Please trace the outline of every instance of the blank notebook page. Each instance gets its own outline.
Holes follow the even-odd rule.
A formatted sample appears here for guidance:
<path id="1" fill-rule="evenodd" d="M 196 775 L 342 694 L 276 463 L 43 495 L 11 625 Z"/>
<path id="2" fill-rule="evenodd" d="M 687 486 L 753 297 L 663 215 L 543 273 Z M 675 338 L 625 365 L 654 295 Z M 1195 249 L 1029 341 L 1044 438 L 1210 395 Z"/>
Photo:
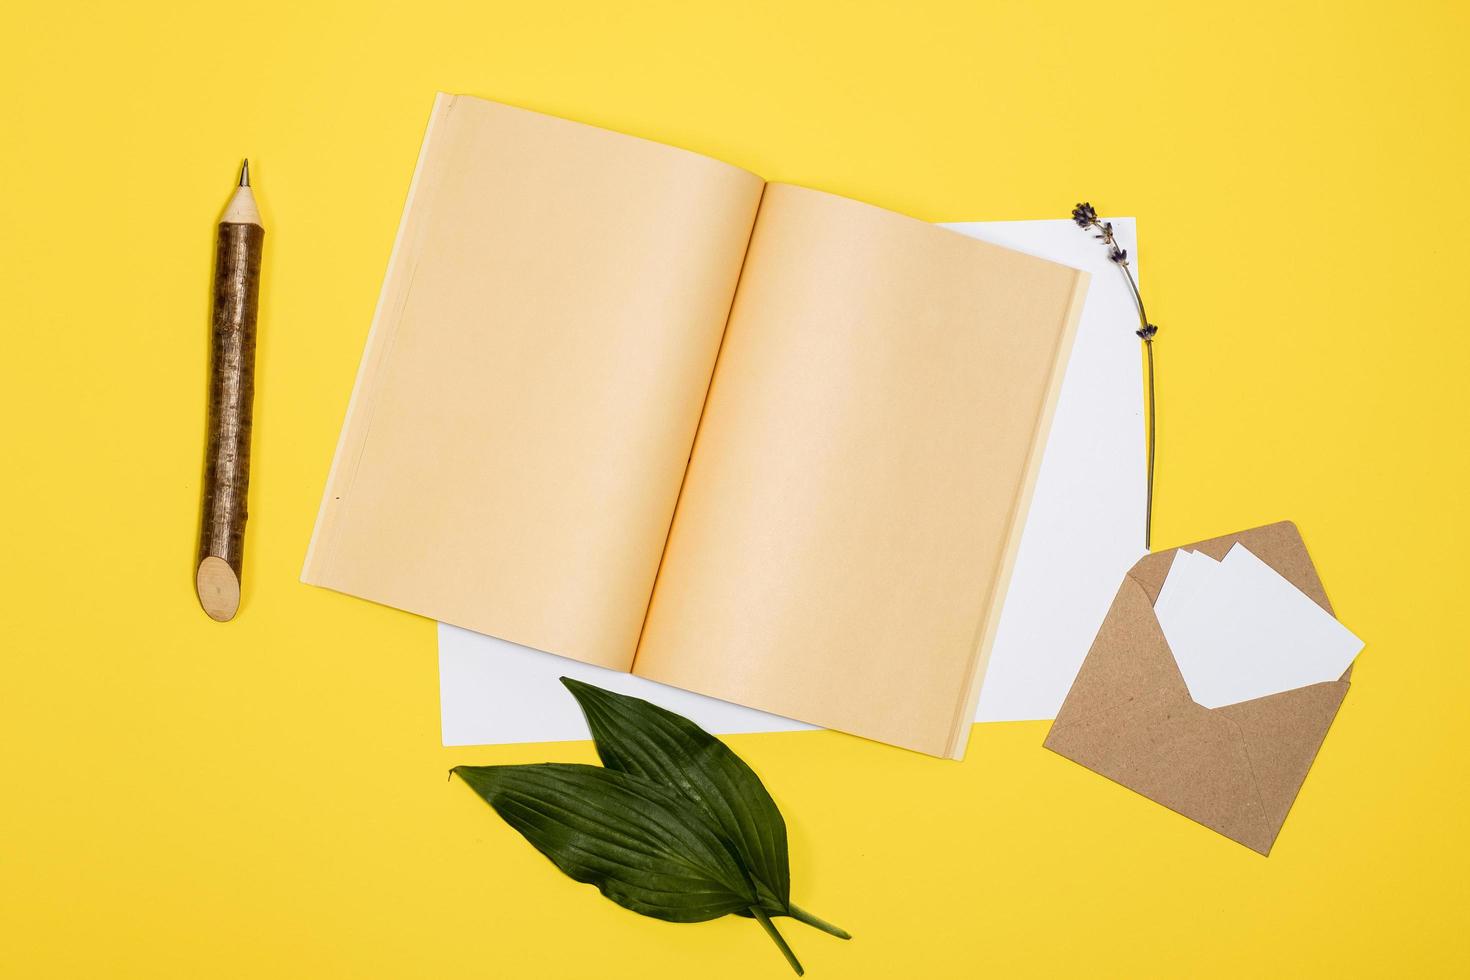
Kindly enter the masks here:
<path id="1" fill-rule="evenodd" d="M 307 581 L 591 663 L 626 670 L 630 667 L 763 185 L 747 171 L 672 147 L 478 99 L 442 96 L 437 100 L 302 576 Z"/>
<path id="2" fill-rule="evenodd" d="M 642 676 L 812 723 L 939 755 L 962 755 L 984 666 L 1086 286 L 1087 274 L 854 201 L 789 185 L 767 187 L 634 669 Z"/>

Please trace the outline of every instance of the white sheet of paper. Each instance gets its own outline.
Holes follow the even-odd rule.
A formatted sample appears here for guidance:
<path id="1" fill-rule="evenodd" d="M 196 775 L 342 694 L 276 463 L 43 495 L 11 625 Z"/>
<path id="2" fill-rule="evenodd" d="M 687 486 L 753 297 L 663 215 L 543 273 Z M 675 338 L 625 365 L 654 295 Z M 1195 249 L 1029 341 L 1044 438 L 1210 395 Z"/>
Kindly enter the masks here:
<path id="1" fill-rule="evenodd" d="M 1137 314 L 1121 271 L 1108 260 L 1101 244 L 1069 220 L 948 225 L 971 236 L 1092 272 L 1092 278 L 979 699 L 976 721 L 1038 720 L 1055 718 L 1127 571 L 1145 554 L 1146 459 L 1142 373 Z M 1113 219 L 1115 234 L 1137 271 L 1137 247 L 1134 218 Z"/>
<path id="2" fill-rule="evenodd" d="M 958 223 L 946 226 L 967 235 L 1092 272 L 1092 277 L 976 711 L 979 722 L 1054 718 L 1125 573 L 1144 553 L 1145 459 L 1142 374 L 1134 308 L 1120 271 L 1107 260 L 1103 246 L 1068 220 Z M 564 674 L 657 702 L 718 733 L 802 730 L 811 726 L 440 624 L 439 631 L 442 736 L 445 746 L 586 739 L 586 722 L 557 679 Z M 1137 259 L 1134 219 L 1112 219 L 1119 244 Z"/>
<path id="3" fill-rule="evenodd" d="M 643 698 L 684 716 L 709 731 L 721 734 L 805 730 L 813 726 L 662 684 L 633 675 L 564 658 L 442 623 L 438 625 L 442 739 L 445 746 L 574 740 L 589 738 L 586 722 L 570 693 L 557 680 L 567 676 L 624 694 Z"/>
<path id="4" fill-rule="evenodd" d="M 1340 678 L 1363 647 L 1363 642 L 1314 601 L 1238 542 L 1218 564 L 1201 555 L 1173 565 L 1154 610 L 1193 700 L 1209 709 Z M 1166 603 L 1165 592 L 1178 571 L 1182 580 Z"/>

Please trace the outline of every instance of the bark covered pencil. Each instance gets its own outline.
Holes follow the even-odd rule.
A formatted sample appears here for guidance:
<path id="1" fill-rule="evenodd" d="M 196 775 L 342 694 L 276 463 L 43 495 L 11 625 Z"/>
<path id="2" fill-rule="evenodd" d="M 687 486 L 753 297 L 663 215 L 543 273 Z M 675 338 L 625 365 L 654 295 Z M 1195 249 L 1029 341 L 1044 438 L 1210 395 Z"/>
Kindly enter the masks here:
<path id="1" fill-rule="evenodd" d="M 208 435 L 195 588 L 202 608 L 211 618 L 223 622 L 232 619 L 239 608 L 248 492 L 259 283 L 264 230 L 250 184 L 248 159 L 242 166 L 238 185 L 223 213 L 218 226 L 213 297 Z"/>

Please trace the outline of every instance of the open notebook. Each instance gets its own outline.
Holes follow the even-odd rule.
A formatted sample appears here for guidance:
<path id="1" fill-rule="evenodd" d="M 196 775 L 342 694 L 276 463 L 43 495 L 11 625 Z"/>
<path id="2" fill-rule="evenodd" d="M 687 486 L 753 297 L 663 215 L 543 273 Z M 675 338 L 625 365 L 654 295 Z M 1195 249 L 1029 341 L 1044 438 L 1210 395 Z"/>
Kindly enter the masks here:
<path id="1" fill-rule="evenodd" d="M 441 95 L 436 101 L 306 561 L 304 580 L 528 646 L 934 755 L 961 757 L 1087 281 L 1087 274 L 844 198 L 778 183 L 697 154 L 482 100 Z"/>

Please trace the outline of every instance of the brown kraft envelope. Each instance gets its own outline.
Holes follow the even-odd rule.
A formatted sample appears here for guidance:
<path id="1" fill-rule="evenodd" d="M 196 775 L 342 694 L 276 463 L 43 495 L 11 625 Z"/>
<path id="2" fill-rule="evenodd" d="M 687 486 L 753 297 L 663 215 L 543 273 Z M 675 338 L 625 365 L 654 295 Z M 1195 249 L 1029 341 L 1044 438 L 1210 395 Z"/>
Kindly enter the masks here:
<path id="1" fill-rule="evenodd" d="M 1347 671 L 1341 679 L 1212 709 L 1193 702 L 1152 609 L 1179 548 L 1147 555 L 1128 572 L 1044 744 L 1048 748 L 1267 856 L 1349 687 Z M 1332 614 L 1332 608 L 1296 526 L 1289 520 L 1183 546 L 1219 560 L 1238 541 Z"/>

